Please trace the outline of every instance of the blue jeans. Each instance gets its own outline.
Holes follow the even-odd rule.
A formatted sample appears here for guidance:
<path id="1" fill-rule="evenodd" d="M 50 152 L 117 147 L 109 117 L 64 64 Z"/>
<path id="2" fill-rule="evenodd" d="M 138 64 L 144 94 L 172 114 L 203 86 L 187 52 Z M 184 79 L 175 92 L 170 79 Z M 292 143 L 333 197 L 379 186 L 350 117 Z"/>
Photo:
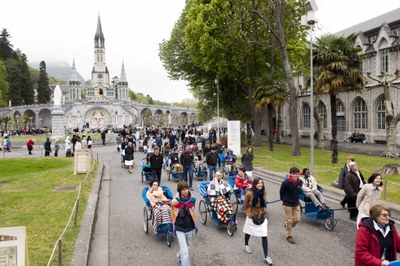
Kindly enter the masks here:
<path id="1" fill-rule="evenodd" d="M 212 166 L 213 165 L 208 165 L 209 171 L 209 180 L 211 181 L 213 180 L 213 176 L 215 176 L 212 174 L 217 172 L 217 167 L 216 165 Z"/>
<path id="2" fill-rule="evenodd" d="M 190 188 L 192 188 L 193 174 L 193 166 L 191 165 L 183 165 L 183 169 L 184 173 L 185 181 L 188 182 Z M 188 177 L 188 172 L 189 174 L 189 180 Z"/>
<path id="3" fill-rule="evenodd" d="M 191 245 L 193 234 L 193 230 L 189 232 L 186 232 L 176 231 L 176 234 L 178 242 L 180 247 L 180 251 L 177 253 L 177 257 L 180 262 L 181 266 L 190 266 L 189 249 Z"/>

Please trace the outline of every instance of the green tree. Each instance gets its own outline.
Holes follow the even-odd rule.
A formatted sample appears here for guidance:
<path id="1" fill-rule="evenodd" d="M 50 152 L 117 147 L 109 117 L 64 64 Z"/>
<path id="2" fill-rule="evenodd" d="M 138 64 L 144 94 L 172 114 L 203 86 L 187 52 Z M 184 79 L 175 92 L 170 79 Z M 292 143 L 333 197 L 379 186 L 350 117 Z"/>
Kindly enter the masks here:
<path id="1" fill-rule="evenodd" d="M 27 59 L 26 55 L 17 50 L 18 58 L 19 59 L 20 75 L 19 80 L 20 78 L 21 94 L 24 104 L 29 105 L 29 104 L 33 104 L 35 101 L 34 96 L 34 92 L 33 87 L 31 81 L 29 67 L 27 63 Z"/>
<path id="2" fill-rule="evenodd" d="M 9 84 L 8 86 L 7 75 L 6 67 L 2 60 L 0 58 L 0 107 L 2 107 L 7 106 L 8 102 L 7 100 L 8 90 Z"/>
<path id="3" fill-rule="evenodd" d="M 21 105 L 24 103 L 21 91 L 20 81 L 21 71 L 19 62 L 17 58 L 11 58 L 6 61 L 7 76 L 8 74 L 9 89 L 7 97 L 8 100 L 10 100 L 12 105 L 14 106 Z"/>
<path id="4" fill-rule="evenodd" d="M 11 57 L 13 53 L 12 45 L 9 40 L 11 37 L 7 30 L 8 29 L 3 28 L 0 35 L 0 59 L 1 59 L 5 60 Z"/>
<path id="5" fill-rule="evenodd" d="M 154 101 L 150 95 L 148 94 L 146 95 L 147 101 L 147 103 L 150 105 L 154 105 Z"/>
<path id="6" fill-rule="evenodd" d="M 51 92 L 49 86 L 49 81 L 46 70 L 46 63 L 43 61 L 40 62 L 39 72 L 39 76 L 37 90 L 37 99 L 38 103 L 48 103 L 50 102 L 50 98 Z"/>
<path id="7" fill-rule="evenodd" d="M 137 100 L 137 96 L 134 91 L 130 90 L 128 91 L 130 100 L 136 101 Z"/>
<path id="8" fill-rule="evenodd" d="M 8 79 L 9 83 L 9 89 L 8 98 L 13 106 L 25 104 L 28 105 L 34 103 L 34 92 L 33 87 L 31 81 L 30 73 L 27 61 L 26 55 L 17 50 L 13 54 L 11 58 L 7 59 L 6 63 Z"/>
<path id="9" fill-rule="evenodd" d="M 298 117 L 297 106 L 297 89 L 294 81 L 293 72 L 303 60 L 301 58 L 305 51 L 304 39 L 305 29 L 300 25 L 301 15 L 305 13 L 304 6 L 304 1 L 280 0 L 263 0 L 264 7 L 261 11 L 254 9 L 253 10 L 264 23 L 270 32 L 274 37 L 281 54 L 284 71 L 289 90 L 289 117 L 292 140 L 292 156 L 300 156 L 300 147 L 297 117 Z"/>
<path id="10" fill-rule="evenodd" d="M 313 60 L 315 75 L 315 90 L 317 94 L 328 93 L 330 97 L 331 123 L 332 133 L 331 145 L 332 155 L 332 164 L 338 163 L 337 131 L 336 110 L 337 94 L 342 91 L 359 90 L 363 89 L 364 84 L 364 80 L 361 69 L 362 59 L 360 55 L 361 48 L 354 46 L 354 41 L 355 35 L 353 34 L 346 37 L 327 34 L 318 38 L 315 47 L 313 47 Z"/>

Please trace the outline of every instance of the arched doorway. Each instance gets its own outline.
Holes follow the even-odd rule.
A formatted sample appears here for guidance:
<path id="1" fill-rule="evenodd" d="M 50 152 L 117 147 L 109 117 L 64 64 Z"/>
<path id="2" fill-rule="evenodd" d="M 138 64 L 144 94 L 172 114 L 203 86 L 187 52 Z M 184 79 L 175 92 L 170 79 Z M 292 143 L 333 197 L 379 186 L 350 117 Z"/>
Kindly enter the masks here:
<path id="1" fill-rule="evenodd" d="M 87 127 L 94 129 L 103 129 L 111 125 L 111 117 L 109 113 L 105 109 L 101 108 L 96 108 L 88 111 L 85 116 L 85 122 Z"/>

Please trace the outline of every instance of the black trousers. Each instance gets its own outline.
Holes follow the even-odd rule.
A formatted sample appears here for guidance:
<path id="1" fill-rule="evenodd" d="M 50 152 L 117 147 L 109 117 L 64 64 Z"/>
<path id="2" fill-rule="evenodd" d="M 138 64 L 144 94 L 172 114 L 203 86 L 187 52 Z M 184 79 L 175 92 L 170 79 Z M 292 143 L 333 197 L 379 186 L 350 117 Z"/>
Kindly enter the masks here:
<path id="1" fill-rule="evenodd" d="M 357 210 L 356 205 L 357 197 L 347 197 L 347 205 L 349 209 L 350 210 L 348 210 L 350 214 L 350 218 L 357 218 L 358 214 L 358 208 Z"/>
<path id="2" fill-rule="evenodd" d="M 158 180 L 159 185 L 161 185 L 161 173 L 162 169 L 161 168 L 159 169 L 153 169 L 152 168 L 153 178 L 157 178 Z"/>

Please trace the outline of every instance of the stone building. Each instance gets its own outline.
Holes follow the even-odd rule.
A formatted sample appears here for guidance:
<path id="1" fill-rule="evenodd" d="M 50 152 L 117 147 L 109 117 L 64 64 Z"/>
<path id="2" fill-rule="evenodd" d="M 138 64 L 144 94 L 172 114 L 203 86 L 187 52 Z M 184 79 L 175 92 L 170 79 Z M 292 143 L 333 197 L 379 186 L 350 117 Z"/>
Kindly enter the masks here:
<path id="1" fill-rule="evenodd" d="M 364 91 L 356 92 L 339 93 L 337 99 L 337 118 L 338 140 L 343 141 L 347 139 L 352 133 L 356 132 L 365 134 L 366 140 L 371 143 L 377 142 L 378 143 L 386 141 L 385 109 L 383 87 L 378 82 L 367 78 L 367 74 L 378 80 L 382 80 L 386 75 L 393 78 L 395 71 L 400 69 L 400 8 L 353 26 L 339 32 L 335 35 L 347 36 L 353 33 L 357 34 L 355 45 L 362 47 L 362 53 L 365 57 L 363 61 L 363 72 L 367 81 Z M 305 137 L 309 137 L 311 120 L 310 115 L 310 102 L 309 89 L 306 85 L 306 78 L 298 77 L 296 83 L 298 90 L 298 123 L 300 136 Z M 318 110 L 323 120 L 324 135 L 325 139 L 331 139 L 331 124 L 329 95 L 321 95 L 319 101 Z M 394 106 L 395 114 L 400 113 L 400 90 L 391 86 L 390 91 Z M 289 115 L 288 105 L 283 108 L 283 134 L 290 134 Z M 399 124 L 396 131 L 397 137 L 397 144 L 400 144 L 399 131 Z M 392 82 L 393 85 L 400 85 L 400 78 Z M 273 116 L 275 117 L 276 110 Z"/>

